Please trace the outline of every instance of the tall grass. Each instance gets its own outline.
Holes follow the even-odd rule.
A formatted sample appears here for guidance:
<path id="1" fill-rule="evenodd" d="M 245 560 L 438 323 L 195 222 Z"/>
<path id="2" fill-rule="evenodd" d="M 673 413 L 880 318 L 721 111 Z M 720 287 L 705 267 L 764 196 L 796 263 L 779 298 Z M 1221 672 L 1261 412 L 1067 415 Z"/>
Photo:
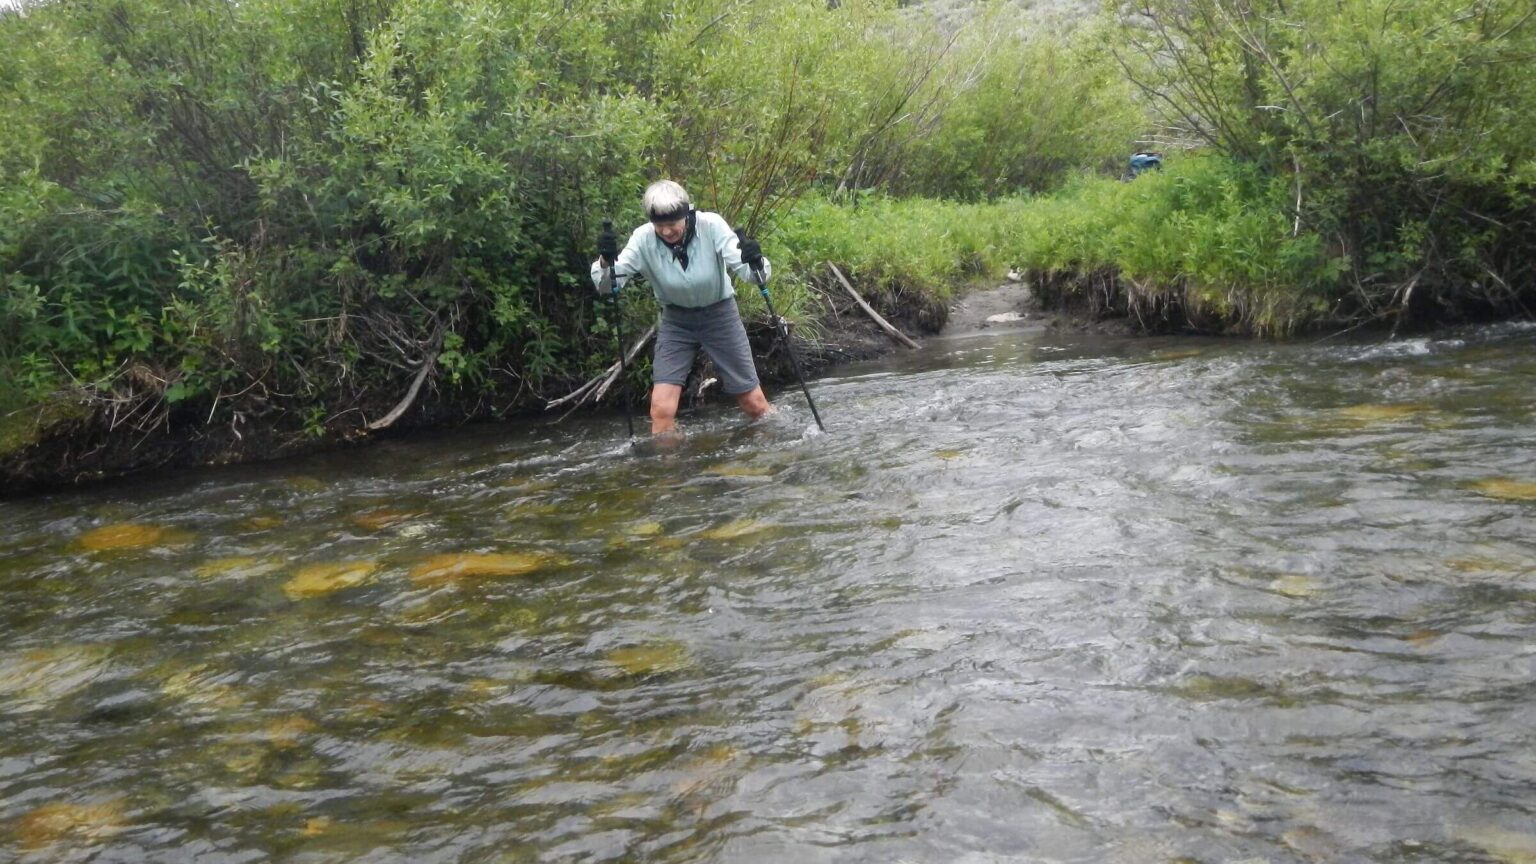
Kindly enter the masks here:
<path id="1" fill-rule="evenodd" d="M 871 197 L 850 205 L 812 198 L 796 208 L 774 235 L 794 272 L 814 279 L 825 262 L 834 262 L 862 285 L 877 291 L 912 291 L 945 303 L 967 282 L 997 280 L 1010 268 L 1026 273 L 1046 302 L 1110 313 L 1140 315 L 1148 327 L 1187 327 L 1278 335 L 1336 320 L 1342 315 L 1330 292 L 1337 281 L 1338 260 L 1327 257 L 1316 235 L 1295 233 L 1282 208 L 1284 183 L 1226 159 L 1207 157 L 1175 160 L 1166 170 L 1129 182 L 1083 176 L 1056 193 L 973 204 L 940 201 Z"/>

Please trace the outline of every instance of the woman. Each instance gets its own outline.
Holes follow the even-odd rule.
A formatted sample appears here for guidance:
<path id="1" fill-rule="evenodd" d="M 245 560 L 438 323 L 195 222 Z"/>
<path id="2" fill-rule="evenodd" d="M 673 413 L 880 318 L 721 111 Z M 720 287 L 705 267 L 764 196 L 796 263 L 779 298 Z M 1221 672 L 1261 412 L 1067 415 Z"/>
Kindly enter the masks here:
<path id="1" fill-rule="evenodd" d="M 599 239 L 599 257 L 590 271 L 599 291 L 618 290 L 634 275 L 645 277 L 662 308 L 655 346 L 650 412 L 653 437 L 674 433 L 682 391 L 698 350 L 702 347 L 718 369 L 724 392 L 731 394 L 748 417 L 755 419 L 773 411 L 760 386 L 729 272 L 746 281 L 754 268 L 766 279 L 772 270 L 754 239 L 738 237 L 718 213 L 693 210 L 685 188 L 670 180 L 660 180 L 648 186 L 641 201 L 649 221 L 634 230 L 621 252 L 610 226 Z"/>

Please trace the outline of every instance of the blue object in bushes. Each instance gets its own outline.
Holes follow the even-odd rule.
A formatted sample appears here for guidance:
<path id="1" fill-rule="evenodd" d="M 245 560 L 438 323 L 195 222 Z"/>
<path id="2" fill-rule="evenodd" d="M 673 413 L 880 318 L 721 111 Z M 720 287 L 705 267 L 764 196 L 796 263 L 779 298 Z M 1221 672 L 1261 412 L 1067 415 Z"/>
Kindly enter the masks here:
<path id="1" fill-rule="evenodd" d="M 1130 176 L 1133 178 L 1148 170 L 1160 170 L 1162 166 L 1162 156 L 1159 152 L 1147 151 L 1134 153 L 1130 158 Z"/>

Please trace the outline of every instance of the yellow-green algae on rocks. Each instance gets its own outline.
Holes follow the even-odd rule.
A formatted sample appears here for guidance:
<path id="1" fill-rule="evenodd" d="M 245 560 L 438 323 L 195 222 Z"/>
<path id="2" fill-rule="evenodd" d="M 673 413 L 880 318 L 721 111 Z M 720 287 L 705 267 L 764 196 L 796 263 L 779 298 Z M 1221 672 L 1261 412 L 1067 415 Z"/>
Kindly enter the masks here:
<path id="1" fill-rule="evenodd" d="M 722 463 L 705 468 L 702 473 L 715 476 L 728 477 L 767 477 L 773 475 L 773 469 L 769 467 L 727 463 Z"/>
<path id="2" fill-rule="evenodd" d="M 433 556 L 416 565 L 410 572 L 410 578 L 415 584 L 426 586 L 453 584 L 471 580 L 522 576 L 568 564 L 568 559 L 548 553 L 504 552 L 500 553 L 450 553 Z"/>
<path id="3" fill-rule="evenodd" d="M 1337 409 L 1335 413 L 1340 420 L 1348 423 L 1362 425 L 1400 421 L 1423 413 L 1428 410 L 1428 406 L 1417 404 L 1358 404 Z"/>
<path id="4" fill-rule="evenodd" d="M 90 644 L 60 644 L 7 655 L 0 655 L 0 706 L 7 712 L 22 712 L 42 709 L 98 680 L 109 672 L 111 649 L 105 646 Z"/>
<path id="5" fill-rule="evenodd" d="M 376 561 L 351 561 L 314 564 L 300 568 L 290 580 L 283 585 L 283 591 L 293 600 L 325 596 L 347 588 L 357 587 L 366 583 L 380 566 Z"/>
<path id="6" fill-rule="evenodd" d="M 63 841 L 95 843 L 121 830 L 126 824 L 123 802 L 116 800 L 90 803 L 57 802 L 36 807 L 20 817 L 15 826 L 14 835 L 18 845 L 25 851 L 38 851 Z"/>
<path id="7" fill-rule="evenodd" d="M 281 562 L 252 556 L 235 556 L 209 560 L 194 570 L 194 574 L 201 579 L 214 579 L 224 577 L 236 577 L 241 578 L 266 574 L 281 568 Z"/>
<path id="8" fill-rule="evenodd" d="M 688 668 L 695 663 L 690 651 L 681 643 L 673 641 L 655 643 L 621 648 L 608 652 L 605 660 L 631 676 L 643 676 L 672 673 Z"/>
<path id="9" fill-rule="evenodd" d="M 1504 500 L 1519 501 L 1536 501 L 1536 482 L 1520 481 L 1508 478 L 1488 478 L 1470 484 L 1473 490 L 1485 496 Z"/>
<path id="10" fill-rule="evenodd" d="M 115 551 L 184 544 L 192 539 L 188 532 L 162 525 L 129 522 L 105 525 L 88 531 L 80 535 L 75 541 L 77 548 L 91 552 Z"/>
<path id="11" fill-rule="evenodd" d="M 1465 843 L 1479 847 L 1496 860 L 1505 864 L 1536 864 L 1536 834 L 1511 830 L 1499 826 L 1478 825 L 1474 826 L 1454 826 L 1452 832 L 1455 837 Z"/>
<path id="12" fill-rule="evenodd" d="M 605 546 L 608 551 L 616 551 L 632 545 L 643 543 L 652 544 L 662 536 L 665 527 L 658 521 L 643 521 L 620 526 L 617 531 L 608 537 Z"/>
<path id="13" fill-rule="evenodd" d="M 302 739 L 318 731 L 319 727 L 315 722 L 302 715 L 292 715 L 273 719 L 267 722 L 262 731 L 262 737 L 273 749 L 286 750 L 298 746 Z"/>
<path id="14" fill-rule="evenodd" d="M 169 672 L 160 685 L 160 692 L 170 699 L 195 707 L 226 711 L 242 708 L 247 704 L 246 696 L 229 682 L 237 679 L 235 673 L 218 670 L 208 665 L 199 665 Z"/>
<path id="15" fill-rule="evenodd" d="M 772 525 L 757 520 L 747 519 L 737 519 L 699 533 L 699 538 L 714 540 L 733 540 L 765 532 L 771 529 Z"/>
<path id="16" fill-rule="evenodd" d="M 1321 587 L 1316 579 L 1308 576 L 1297 574 L 1284 574 L 1276 577 L 1270 584 L 1270 590 L 1285 597 L 1300 598 L 1312 596 L 1318 593 Z"/>
<path id="17" fill-rule="evenodd" d="M 364 530 L 372 532 L 377 532 L 417 517 L 421 515 L 420 512 L 386 506 L 374 508 L 354 514 L 350 519 L 352 524 Z"/>

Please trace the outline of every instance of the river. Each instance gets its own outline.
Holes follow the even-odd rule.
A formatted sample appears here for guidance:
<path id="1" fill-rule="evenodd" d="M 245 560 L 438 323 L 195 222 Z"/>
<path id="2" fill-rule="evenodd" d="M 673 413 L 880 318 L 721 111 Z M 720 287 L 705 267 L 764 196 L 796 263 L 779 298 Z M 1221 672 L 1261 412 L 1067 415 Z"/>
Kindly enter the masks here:
<path id="1" fill-rule="evenodd" d="M 1394 341 L 1262 342 L 1108 337 L 1023 330 L 934 340 L 921 351 L 837 370 L 811 384 L 829 433 L 816 435 L 799 391 L 777 393 L 780 414 L 752 428 L 718 405 L 683 419 L 693 436 L 673 455 L 632 455 L 614 413 L 460 430 L 297 461 L 173 474 L 0 503 L 0 856 L 28 861 L 1289 862 L 1331 861 L 1536 861 L 1536 491 L 1536 328 L 1502 325 Z"/>

